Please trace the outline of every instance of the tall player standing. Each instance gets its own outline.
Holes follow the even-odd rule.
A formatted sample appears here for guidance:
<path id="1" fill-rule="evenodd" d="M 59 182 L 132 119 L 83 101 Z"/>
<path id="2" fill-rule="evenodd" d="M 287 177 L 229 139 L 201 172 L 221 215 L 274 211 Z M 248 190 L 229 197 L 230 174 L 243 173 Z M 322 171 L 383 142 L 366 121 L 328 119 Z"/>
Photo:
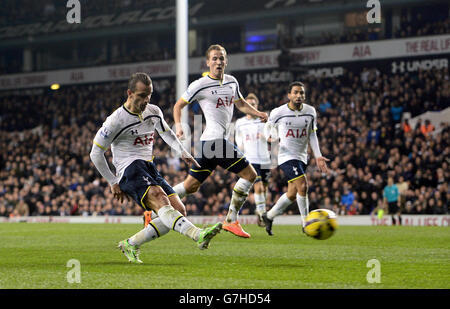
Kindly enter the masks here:
<path id="1" fill-rule="evenodd" d="M 278 199 L 276 203 L 267 213 L 262 216 L 266 226 L 266 230 L 269 235 L 273 235 L 272 230 L 273 219 L 284 212 L 286 208 L 296 200 L 298 205 L 302 220 L 302 228 L 305 224 L 305 218 L 309 211 L 309 203 L 307 194 L 308 190 L 308 185 L 306 177 L 307 155 L 308 145 L 310 145 L 318 167 L 323 174 L 328 171 L 326 162 L 330 160 L 322 156 L 319 146 L 317 135 L 317 115 L 314 107 L 305 103 L 306 99 L 306 92 L 304 84 L 298 81 L 290 84 L 288 90 L 288 95 L 289 102 L 271 111 L 268 122 L 265 127 L 265 134 L 267 138 L 278 136 L 279 140 L 278 165 L 283 171 L 288 180 L 288 190 Z"/>
<path id="2" fill-rule="evenodd" d="M 198 165 L 194 158 L 185 150 L 173 131 L 169 127 L 165 121 L 161 109 L 157 106 L 149 103 L 153 90 L 152 81 L 146 73 L 135 73 L 130 77 L 127 93 L 128 97 L 126 102 L 109 116 L 97 133 L 94 139 L 90 155 L 92 161 L 100 173 L 110 184 L 112 193 L 117 200 L 123 201 L 124 197 L 130 196 L 145 210 L 152 210 L 157 213 L 158 217 L 150 222 L 143 230 L 126 240 L 119 242 L 119 247 L 131 263 L 143 263 L 139 258 L 139 248 L 142 244 L 167 233 L 172 229 L 196 241 L 200 249 L 208 248 L 210 240 L 220 231 L 222 223 L 218 223 L 211 227 L 203 230 L 196 227 L 177 210 L 172 205 L 184 212 L 184 206 L 173 190 L 159 173 L 152 162 L 152 156 L 155 128 L 167 144 L 177 151 L 186 162 L 194 165 Z M 103 154 L 111 147 L 116 174 L 112 173 Z"/>
<path id="3" fill-rule="evenodd" d="M 259 118 L 249 115 L 248 115 L 237 120 L 235 126 L 235 141 L 237 145 L 243 152 L 245 156 L 255 169 L 258 175 L 256 178 L 254 185 L 254 196 L 256 207 L 255 212 L 257 216 L 259 226 L 264 227 L 265 225 L 262 216 L 266 211 L 266 199 L 271 166 L 271 160 L 268 143 L 265 137 L 264 132 L 265 123 L 262 122 Z M 259 101 L 258 97 L 255 94 L 251 93 L 246 97 L 246 101 L 256 109 L 258 109 Z"/>
<path id="4" fill-rule="evenodd" d="M 222 228 L 240 237 L 249 238 L 250 234 L 244 231 L 238 220 L 238 213 L 244 203 L 257 176 L 256 171 L 235 145 L 228 141 L 234 106 L 244 113 L 257 117 L 266 123 L 268 115 L 255 109 L 244 99 L 239 90 L 239 84 L 233 76 L 223 73 L 228 63 L 226 50 L 221 45 L 211 45 L 206 52 L 206 64 L 209 68 L 210 73 L 191 83 L 188 88 L 174 106 L 174 116 L 177 137 L 182 138 L 184 134 L 181 123 L 181 110 L 193 101 L 197 101 L 202 109 L 206 122 L 206 127 L 200 139 L 202 146 L 201 152 L 196 159 L 202 168 L 192 166 L 187 177 L 184 181 L 173 188 L 180 198 L 197 191 L 201 185 L 218 165 L 223 168 L 236 174 L 240 177 L 234 187 L 228 213 Z"/>

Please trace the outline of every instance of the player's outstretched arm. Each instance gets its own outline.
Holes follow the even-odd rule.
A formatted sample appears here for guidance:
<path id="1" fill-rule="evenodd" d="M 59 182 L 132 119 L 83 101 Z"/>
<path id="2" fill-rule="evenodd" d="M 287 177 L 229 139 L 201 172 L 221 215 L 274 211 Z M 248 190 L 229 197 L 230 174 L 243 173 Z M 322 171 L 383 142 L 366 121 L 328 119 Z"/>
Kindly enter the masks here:
<path id="1" fill-rule="evenodd" d="M 328 171 L 327 165 L 326 162 L 331 161 L 327 158 L 323 157 L 320 151 L 317 135 L 315 130 L 311 132 L 309 139 L 311 148 L 313 152 L 317 165 L 319 169 L 322 173 L 327 173 Z"/>
<path id="2" fill-rule="evenodd" d="M 264 122 L 268 121 L 268 117 L 267 113 L 259 111 L 249 104 L 245 99 L 241 98 L 234 102 L 235 106 L 242 112 L 253 116 L 258 117 Z"/>
<path id="3" fill-rule="evenodd" d="M 184 138 L 184 134 L 181 123 L 181 111 L 185 106 L 189 104 L 189 103 L 184 100 L 181 97 L 176 103 L 173 109 L 173 113 L 176 129 L 176 137 L 183 139 Z"/>

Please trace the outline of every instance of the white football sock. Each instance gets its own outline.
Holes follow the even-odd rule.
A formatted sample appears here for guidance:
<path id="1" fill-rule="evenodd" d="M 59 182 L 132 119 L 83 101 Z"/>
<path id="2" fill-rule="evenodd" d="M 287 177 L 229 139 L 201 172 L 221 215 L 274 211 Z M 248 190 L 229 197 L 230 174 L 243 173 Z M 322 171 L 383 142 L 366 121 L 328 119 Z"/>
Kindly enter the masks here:
<path id="1" fill-rule="evenodd" d="M 145 243 L 167 234 L 171 230 L 165 226 L 162 222 L 160 218 L 156 218 L 151 221 L 148 226 L 143 229 L 128 239 L 128 243 L 133 246 L 135 245 L 140 246 Z"/>
<path id="2" fill-rule="evenodd" d="M 294 200 L 290 200 L 287 196 L 285 192 L 278 200 L 274 206 L 267 212 L 267 217 L 271 220 L 272 220 L 277 216 L 282 214 L 286 209 L 286 208 L 294 202 Z"/>
<path id="3" fill-rule="evenodd" d="M 178 211 L 171 206 L 167 205 L 160 208 L 158 212 L 158 215 L 162 222 L 167 228 L 172 229 L 180 233 L 189 237 L 195 241 L 197 241 L 201 230 L 195 226 L 186 218 Z"/>
<path id="4" fill-rule="evenodd" d="M 226 219 L 227 222 L 233 222 L 237 221 L 239 211 L 245 202 L 253 183 L 245 179 L 240 178 L 234 186 L 232 196 L 228 213 Z"/>
<path id="5" fill-rule="evenodd" d="M 262 213 L 266 211 L 266 199 L 264 193 L 256 194 L 255 192 L 254 197 L 256 207 L 256 211 L 260 213 Z"/>
<path id="6" fill-rule="evenodd" d="M 178 195 L 180 199 L 181 199 L 187 195 L 188 195 L 184 186 L 184 182 L 181 182 L 173 187 L 173 189 Z"/>
<path id="7" fill-rule="evenodd" d="M 304 228 L 305 223 L 305 219 L 309 212 L 309 201 L 307 196 L 301 196 L 298 194 L 297 193 L 296 198 L 299 210 L 301 215 L 302 221 L 302 225 Z"/>

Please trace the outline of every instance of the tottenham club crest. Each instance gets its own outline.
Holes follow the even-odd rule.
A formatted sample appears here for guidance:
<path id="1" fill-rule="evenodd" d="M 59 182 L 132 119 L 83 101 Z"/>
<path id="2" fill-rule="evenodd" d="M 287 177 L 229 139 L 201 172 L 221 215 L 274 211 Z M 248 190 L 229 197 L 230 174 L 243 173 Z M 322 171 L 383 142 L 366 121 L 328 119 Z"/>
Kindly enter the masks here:
<path id="1" fill-rule="evenodd" d="M 148 177 L 144 176 L 142 177 L 144 181 L 145 181 L 147 185 L 151 185 L 151 182 L 150 182 Z"/>

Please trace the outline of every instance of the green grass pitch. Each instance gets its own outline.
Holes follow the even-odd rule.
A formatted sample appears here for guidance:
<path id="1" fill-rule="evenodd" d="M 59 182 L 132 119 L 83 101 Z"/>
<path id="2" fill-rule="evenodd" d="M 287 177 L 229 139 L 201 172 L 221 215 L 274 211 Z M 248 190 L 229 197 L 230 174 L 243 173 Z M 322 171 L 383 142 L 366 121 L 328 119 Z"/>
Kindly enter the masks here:
<path id="1" fill-rule="evenodd" d="M 298 226 L 273 226 L 274 236 L 268 237 L 264 230 L 252 224 L 244 227 L 253 236 L 249 239 L 242 239 L 223 231 L 212 241 L 208 250 L 199 250 L 193 241 L 173 231 L 161 238 L 146 244 L 142 247 L 141 258 L 145 264 L 130 264 L 116 247 L 118 242 L 137 232 L 143 226 L 130 224 L 44 224 L 6 223 L 0 225 L 0 288 L 36 288 L 89 289 L 96 288 L 133 289 L 137 288 L 164 289 L 334 289 L 361 288 L 365 289 L 380 288 L 431 288 L 450 289 L 450 231 L 448 227 L 401 227 L 381 226 L 365 227 L 341 226 L 332 238 L 322 241 L 303 236 Z M 66 265 L 70 259 L 78 259 L 81 269 L 81 283 L 67 283 L 67 273 L 72 269 Z M 372 268 L 367 267 L 367 261 L 377 259 L 380 263 L 380 283 L 368 283 L 367 274 Z"/>

